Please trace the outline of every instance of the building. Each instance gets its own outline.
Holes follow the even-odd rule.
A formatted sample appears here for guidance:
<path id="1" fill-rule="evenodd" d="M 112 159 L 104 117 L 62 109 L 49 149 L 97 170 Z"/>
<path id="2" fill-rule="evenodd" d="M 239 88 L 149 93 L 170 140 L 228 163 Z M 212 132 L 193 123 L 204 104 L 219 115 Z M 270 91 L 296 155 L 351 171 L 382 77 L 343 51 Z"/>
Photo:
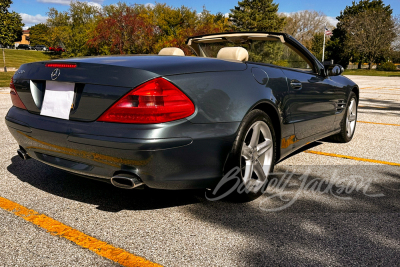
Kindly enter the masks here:
<path id="1" fill-rule="evenodd" d="M 16 47 L 20 44 L 25 44 L 30 45 L 29 37 L 30 35 L 29 30 L 23 30 L 23 33 L 21 37 L 21 41 L 19 41 L 14 43 L 15 47 Z"/>

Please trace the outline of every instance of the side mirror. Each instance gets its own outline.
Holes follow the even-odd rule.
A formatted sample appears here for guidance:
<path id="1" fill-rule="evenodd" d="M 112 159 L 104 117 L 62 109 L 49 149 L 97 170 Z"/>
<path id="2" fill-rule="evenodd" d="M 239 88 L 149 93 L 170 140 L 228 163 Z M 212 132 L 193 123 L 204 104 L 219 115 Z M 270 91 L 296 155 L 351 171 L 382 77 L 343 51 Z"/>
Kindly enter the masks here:
<path id="1" fill-rule="evenodd" d="M 327 67 L 326 72 L 327 76 L 336 76 L 340 75 L 344 72 L 344 68 L 341 65 L 337 64 L 333 64 L 335 65 L 331 65 Z"/>

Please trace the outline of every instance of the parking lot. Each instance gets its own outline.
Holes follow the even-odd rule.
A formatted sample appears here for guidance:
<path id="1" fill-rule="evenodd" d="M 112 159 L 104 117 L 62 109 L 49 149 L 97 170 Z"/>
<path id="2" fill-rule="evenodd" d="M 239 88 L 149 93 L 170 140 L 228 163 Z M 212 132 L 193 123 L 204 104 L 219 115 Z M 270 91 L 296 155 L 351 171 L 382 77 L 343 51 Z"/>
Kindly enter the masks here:
<path id="1" fill-rule="evenodd" d="M 344 145 L 322 141 L 309 144 L 306 148 L 282 161 L 276 167 L 276 173 L 294 173 L 289 183 L 271 185 L 269 193 L 254 201 L 246 203 L 231 203 L 224 201 L 208 201 L 203 191 L 123 190 L 109 185 L 70 174 L 33 160 L 23 161 L 17 154 L 18 145 L 9 133 L 3 119 L 0 125 L 1 137 L 0 200 L 0 266 L 109 266 L 122 264 L 128 266 L 150 266 L 154 264 L 169 266 L 236 266 L 313 265 L 332 266 L 355 265 L 373 265 L 394 266 L 400 263 L 400 233 L 399 229 L 400 213 L 400 78 L 384 77 L 348 76 L 360 86 L 360 97 L 357 128 L 353 141 Z M 4 118 L 11 105 L 8 90 L 0 90 L 0 116 Z"/>

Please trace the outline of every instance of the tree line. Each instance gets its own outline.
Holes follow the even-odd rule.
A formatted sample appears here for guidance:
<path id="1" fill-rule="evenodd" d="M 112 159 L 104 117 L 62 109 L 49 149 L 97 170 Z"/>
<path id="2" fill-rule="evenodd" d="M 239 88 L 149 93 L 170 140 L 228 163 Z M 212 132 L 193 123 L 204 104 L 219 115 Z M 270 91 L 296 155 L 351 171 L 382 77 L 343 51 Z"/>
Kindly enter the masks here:
<path id="1" fill-rule="evenodd" d="M 0 44 L 4 46 L 10 46 L 14 44 L 12 43 L 22 36 L 22 28 L 24 25 L 22 22 L 21 16 L 18 13 L 9 11 L 10 5 L 12 4 L 12 0 L 1 0 L 0 3 Z"/>
<path id="2" fill-rule="evenodd" d="M 321 61 L 325 26 L 333 30 L 333 36 L 327 37 L 326 48 L 326 59 L 331 59 L 345 67 L 351 62 L 361 64 L 366 62 L 370 64 L 393 60 L 400 60 L 400 40 L 397 33 L 399 27 L 390 5 L 385 5 L 382 0 L 362 0 L 358 2 L 353 2 L 351 6 L 346 6 L 337 18 L 338 22 L 336 26 L 330 24 L 328 18 L 321 12 L 307 10 L 287 14 L 279 13 L 279 5 L 271 0 L 243 0 L 231 9 L 228 17 L 221 13 L 213 14 L 204 8 L 200 13 L 185 6 L 175 7 L 160 3 L 153 5 L 130 5 L 123 3 L 108 5 L 99 8 L 84 2 L 75 1 L 71 3 L 68 11 L 61 12 L 54 8 L 49 8 L 47 23 L 38 24 L 30 28 L 30 40 L 32 45 L 61 46 L 65 47 L 67 52 L 62 56 L 71 57 L 97 55 L 128 54 L 154 54 L 164 47 L 178 47 L 184 50 L 186 54 L 190 56 L 191 52 L 185 44 L 186 37 L 212 33 L 232 31 L 258 31 L 285 32 L 293 36 L 309 49 Z M 0 16 L 4 16 L 12 0 L 4 0 L 0 6 Z M 15 36 L 9 33 L 7 39 L 0 35 L 0 43 L 6 44 L 11 42 Z M 17 13 L 8 13 L 8 17 L 19 17 Z M 22 28 L 20 20 L 13 29 Z M 10 27 L 5 31 L 12 32 Z"/>

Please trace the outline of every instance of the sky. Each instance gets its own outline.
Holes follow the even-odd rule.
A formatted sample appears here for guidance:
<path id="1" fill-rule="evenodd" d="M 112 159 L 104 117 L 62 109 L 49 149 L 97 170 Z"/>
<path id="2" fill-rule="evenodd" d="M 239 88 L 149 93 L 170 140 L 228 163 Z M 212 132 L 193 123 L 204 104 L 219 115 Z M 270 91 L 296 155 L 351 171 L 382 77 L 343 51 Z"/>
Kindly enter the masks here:
<path id="1" fill-rule="evenodd" d="M 50 7 L 53 7 L 60 11 L 65 11 L 69 9 L 70 0 L 13 0 L 13 4 L 11 5 L 11 9 L 21 14 L 24 23 L 26 28 L 35 24 L 45 22 L 47 17 L 46 13 Z M 336 21 L 335 17 L 339 15 L 341 10 L 342 10 L 347 6 L 352 4 L 352 0 L 337 0 L 333 1 L 313 0 L 274 0 L 274 2 L 279 4 L 279 12 L 288 13 L 304 10 L 310 10 L 321 11 L 327 15 L 331 23 L 335 25 Z M 179 7 L 184 5 L 200 12 L 204 7 L 212 13 L 220 12 L 226 15 L 237 4 L 238 0 L 198 0 L 194 1 L 182 0 L 165 0 L 158 2 L 167 4 L 174 7 Z M 148 0 L 139 0 L 135 1 L 129 0 L 88 0 L 88 2 L 96 6 L 113 4 L 120 1 L 130 4 L 152 4 L 156 3 Z M 394 15 L 400 14 L 400 0 L 384 0 L 384 3 L 392 7 Z"/>

